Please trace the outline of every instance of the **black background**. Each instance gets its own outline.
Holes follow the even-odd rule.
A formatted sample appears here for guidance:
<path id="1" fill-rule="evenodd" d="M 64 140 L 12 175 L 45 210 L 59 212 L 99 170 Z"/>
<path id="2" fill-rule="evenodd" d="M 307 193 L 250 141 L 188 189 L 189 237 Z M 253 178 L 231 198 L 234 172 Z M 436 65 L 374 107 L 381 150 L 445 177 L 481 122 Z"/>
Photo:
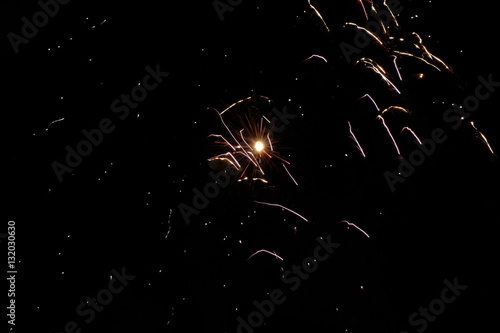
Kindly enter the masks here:
<path id="1" fill-rule="evenodd" d="M 444 279 L 457 280 L 469 288 L 428 327 L 427 332 L 450 332 L 466 328 L 484 332 L 494 321 L 497 284 L 498 161 L 478 138 L 468 121 L 456 132 L 440 119 L 448 106 L 474 93 L 480 75 L 499 79 L 496 6 L 475 3 L 402 1 L 403 11 L 398 19 L 404 33 L 419 32 L 427 48 L 455 69 L 453 76 L 430 75 L 421 82 L 404 82 L 404 98 L 394 97 L 379 80 L 375 83 L 341 59 L 338 46 L 343 35 L 337 33 L 346 21 L 365 22 L 357 1 L 314 1 L 333 33 L 329 35 L 305 1 L 244 1 L 220 21 L 211 1 L 155 2 L 105 2 L 72 0 L 15 55 L 7 37 L 2 38 L 2 124 L 4 136 L 5 228 L 9 219 L 17 222 L 17 325 L 13 331 L 62 332 L 66 323 L 74 320 L 84 332 L 236 332 L 238 315 L 246 318 L 253 309 L 252 300 L 263 301 L 274 288 L 286 289 L 280 274 L 313 253 L 316 238 L 330 236 L 342 246 L 310 276 L 256 332 L 277 331 L 387 332 L 416 331 L 408 322 L 408 316 L 440 296 Z M 217 148 L 207 134 L 222 132 L 216 111 L 253 94 L 268 96 L 279 110 L 286 107 L 299 115 L 279 138 L 277 149 L 291 155 L 293 173 L 300 185 L 296 188 L 273 173 L 281 186 L 262 196 L 298 211 L 309 219 L 307 223 L 281 209 L 261 206 L 251 200 L 262 197 L 260 190 L 234 182 L 186 225 L 177 206 L 191 203 L 194 188 L 201 188 L 210 181 L 208 159 Z M 383 179 L 383 171 L 397 167 L 398 160 L 381 127 L 356 100 L 368 91 L 383 104 L 402 103 L 413 112 L 409 124 L 425 139 L 437 127 L 445 128 L 450 138 L 393 194 Z M 110 118 L 117 128 L 60 183 L 51 166 L 53 161 L 64 162 L 67 144 L 74 147 L 83 139 L 82 130 L 96 128 L 102 118 Z M 110 104 L 144 79 L 146 66 L 157 67 L 171 74 L 122 122 L 111 111 Z M 75 311 L 77 306 L 107 286 L 111 270 L 125 270 L 136 278 L 88 325 Z M 488 138 L 493 150 L 500 149 L 498 118 L 499 93 L 482 103 L 471 119 Z M 23 18 L 41 10 L 35 1 L 4 1 L 1 17 L 3 37 L 10 32 L 20 33 Z M 368 156 L 364 160 L 352 143 L 345 125 L 349 119 Z M 282 261 L 264 253 L 247 258 L 260 248 L 275 252 L 286 260 Z M 370 235 L 369 239 L 352 227 L 347 229 L 342 220 L 355 223 Z M 317 59 L 302 62 L 314 53 L 326 56 L 329 64 Z M 405 64 L 409 74 L 418 71 L 410 64 Z M 412 151 L 410 143 L 404 147 L 404 155 Z M 399 117 L 388 125 L 398 126 Z"/>

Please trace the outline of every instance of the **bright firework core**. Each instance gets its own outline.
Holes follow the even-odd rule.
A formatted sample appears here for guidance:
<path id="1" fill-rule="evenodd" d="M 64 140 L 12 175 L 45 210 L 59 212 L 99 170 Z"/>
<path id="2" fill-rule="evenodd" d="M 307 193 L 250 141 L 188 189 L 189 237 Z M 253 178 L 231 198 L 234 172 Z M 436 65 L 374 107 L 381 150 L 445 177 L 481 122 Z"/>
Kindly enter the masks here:
<path id="1" fill-rule="evenodd" d="M 264 148 L 264 144 L 260 141 L 257 141 L 255 144 L 255 149 L 257 152 L 261 152 Z"/>

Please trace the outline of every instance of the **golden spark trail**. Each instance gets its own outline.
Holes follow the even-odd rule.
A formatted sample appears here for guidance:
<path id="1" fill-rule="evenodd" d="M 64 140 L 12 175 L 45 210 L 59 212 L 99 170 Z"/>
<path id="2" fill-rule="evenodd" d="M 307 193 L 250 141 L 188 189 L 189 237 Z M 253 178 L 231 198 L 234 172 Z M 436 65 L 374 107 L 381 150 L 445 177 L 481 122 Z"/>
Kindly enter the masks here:
<path id="1" fill-rule="evenodd" d="M 318 10 L 312 5 L 310 0 L 308 0 L 308 3 L 310 7 L 321 20 L 328 32 L 330 32 L 330 30 L 328 26 L 324 20 L 322 16 Z"/>

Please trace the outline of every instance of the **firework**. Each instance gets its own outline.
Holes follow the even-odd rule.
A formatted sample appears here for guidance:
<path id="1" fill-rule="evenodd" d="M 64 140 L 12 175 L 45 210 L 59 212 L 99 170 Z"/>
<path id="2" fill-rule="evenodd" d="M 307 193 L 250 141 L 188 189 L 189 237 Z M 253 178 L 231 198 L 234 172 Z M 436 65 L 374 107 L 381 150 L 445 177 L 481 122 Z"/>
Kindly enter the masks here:
<path id="1" fill-rule="evenodd" d="M 291 162 L 276 150 L 277 139 L 275 134 L 277 125 L 277 117 L 267 116 L 265 111 L 272 108 L 272 101 L 263 95 L 257 97 L 248 97 L 232 104 L 221 112 L 216 110 L 224 130 L 224 134 L 210 134 L 209 138 L 216 138 L 217 149 L 225 151 L 209 158 L 209 162 L 220 161 L 239 172 L 239 182 L 248 181 L 257 181 L 265 184 L 269 183 L 269 174 L 275 173 L 281 164 L 286 174 L 295 185 L 299 185 L 287 167 Z"/>

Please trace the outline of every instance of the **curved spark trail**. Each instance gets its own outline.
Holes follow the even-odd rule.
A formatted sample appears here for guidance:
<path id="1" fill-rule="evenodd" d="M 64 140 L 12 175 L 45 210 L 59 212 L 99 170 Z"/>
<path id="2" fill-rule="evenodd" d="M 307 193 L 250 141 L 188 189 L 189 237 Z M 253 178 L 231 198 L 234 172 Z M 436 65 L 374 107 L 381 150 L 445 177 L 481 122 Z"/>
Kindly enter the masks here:
<path id="1" fill-rule="evenodd" d="M 313 58 L 318 58 L 322 60 L 326 63 L 328 63 L 327 59 L 325 57 L 318 55 L 314 54 L 312 55 L 306 59 L 302 61 L 304 62 L 310 60 Z"/>
<path id="2" fill-rule="evenodd" d="M 369 19 L 369 17 L 364 4 L 363 1 L 364 0 L 359 0 L 359 2 L 363 10 L 365 16 L 368 21 Z"/>
<path id="3" fill-rule="evenodd" d="M 310 7 L 321 20 L 328 32 L 330 32 L 330 30 L 319 11 L 311 4 L 311 0 L 308 0 L 308 3 Z"/>
<path id="4" fill-rule="evenodd" d="M 264 249 L 261 250 L 259 250 L 252 254 L 247 260 L 247 261 L 253 257 L 254 256 L 260 253 L 265 253 L 269 254 L 282 261 L 284 261 L 285 260 L 274 252 L 269 251 Z"/>
<path id="5" fill-rule="evenodd" d="M 353 226 L 354 227 L 364 234 L 367 238 L 370 238 L 370 236 L 362 229 L 355 224 L 345 220 L 338 222 L 341 223 L 345 223 L 349 225 L 349 226 Z"/>
<path id="6" fill-rule="evenodd" d="M 386 126 L 385 119 L 380 115 L 376 117 L 379 119 L 380 119 L 383 125 L 392 141 L 395 148 L 398 154 L 398 156 L 401 156 L 400 150 L 390 130 L 387 125 Z"/>
<path id="7" fill-rule="evenodd" d="M 479 139 L 486 145 L 490 152 L 493 156 L 497 156 L 497 155 L 490 144 L 486 136 L 481 132 L 478 129 L 473 121 L 471 121 L 471 123 L 472 127 L 476 130 L 476 134 Z"/>
<path id="8" fill-rule="evenodd" d="M 237 139 L 235 137 L 223 119 L 222 114 L 232 107 L 232 106 L 221 112 L 220 113 L 216 110 L 220 118 L 222 123 L 227 130 L 230 134 L 234 141 L 240 146 L 242 146 L 241 145 Z M 242 153 L 256 166 L 258 166 L 243 148 Z M 249 98 L 242 100 L 233 104 L 233 106 L 240 102 L 247 100 Z"/>
<path id="9" fill-rule="evenodd" d="M 285 164 L 282 164 L 282 166 L 283 166 L 290 177 L 295 184 L 296 185 L 298 186 L 298 183 L 297 182 L 291 174 L 287 168 Z"/>
<path id="10" fill-rule="evenodd" d="M 410 132 L 415 138 L 420 145 L 422 145 L 422 141 L 420 139 L 412 129 L 408 127 L 404 127 L 401 132 L 405 131 L 406 130 Z"/>
<path id="11" fill-rule="evenodd" d="M 361 97 L 358 99 L 369 98 L 376 108 L 379 113 L 380 113 L 380 109 L 376 102 L 375 101 L 371 96 L 372 95 L 366 94 Z"/>
<path id="12" fill-rule="evenodd" d="M 209 161 L 218 159 L 221 160 L 226 160 L 237 169 L 241 169 L 241 166 L 233 155 L 232 153 L 228 152 L 229 153 L 224 153 L 216 156 L 210 159 L 209 160 Z M 225 156 L 227 155 L 231 156 L 232 160 L 232 161 L 226 158 L 221 158 L 221 156 Z"/>
<path id="13" fill-rule="evenodd" d="M 356 64 L 360 63 L 364 64 L 367 68 L 371 69 L 377 74 L 391 87 L 399 94 L 401 94 L 400 90 L 396 87 L 394 83 L 387 77 L 387 74 L 383 67 L 378 64 L 373 60 L 368 58 L 361 58 Z"/>
<path id="14" fill-rule="evenodd" d="M 270 147 L 271 151 L 274 151 L 271 139 L 270 140 L 270 135 L 271 134 L 267 133 L 267 137 Z"/>
<path id="15" fill-rule="evenodd" d="M 397 56 L 395 55 L 393 55 L 393 62 L 397 73 L 400 81 L 402 81 L 403 80 L 399 69 L 398 67 L 397 60 Z"/>
<path id="16" fill-rule="evenodd" d="M 384 45 L 381 39 L 369 30 L 365 28 L 360 26 L 357 24 L 353 22 L 348 22 L 344 24 L 347 26 L 352 26 L 359 30 L 363 31 L 363 32 L 373 40 L 375 40 L 380 46 L 384 46 Z"/>
<path id="17" fill-rule="evenodd" d="M 279 207 L 292 213 L 304 220 L 304 221 L 308 222 L 308 220 L 304 217 L 298 213 L 286 207 L 279 204 L 267 203 L 266 202 L 254 201 L 255 202 L 259 204 L 271 206 Z"/>
<path id="18" fill-rule="evenodd" d="M 352 130 L 352 127 L 350 121 L 348 121 L 349 129 L 352 138 L 356 143 L 357 147 L 363 156 L 364 157 L 366 158 L 366 156 L 363 149 L 357 139 L 355 135 Z"/>
<path id="19" fill-rule="evenodd" d="M 225 143 L 230 146 L 233 150 L 234 151 L 236 151 L 236 148 L 230 143 L 221 135 L 215 134 L 211 134 L 207 137 L 218 137 L 224 140 Z"/>
<path id="20" fill-rule="evenodd" d="M 54 124 L 65 120 L 65 118 L 59 118 L 61 119 L 57 119 L 49 123 L 49 124 L 45 130 L 46 131 L 48 131 L 50 127 Z"/>

